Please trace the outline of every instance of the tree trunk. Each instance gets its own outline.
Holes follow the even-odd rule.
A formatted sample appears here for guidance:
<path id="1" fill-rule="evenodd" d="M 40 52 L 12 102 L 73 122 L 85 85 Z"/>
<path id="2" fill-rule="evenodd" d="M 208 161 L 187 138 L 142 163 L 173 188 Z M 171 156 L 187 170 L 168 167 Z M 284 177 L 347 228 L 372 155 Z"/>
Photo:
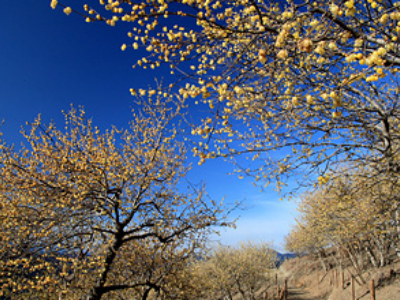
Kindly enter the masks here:
<path id="1" fill-rule="evenodd" d="M 400 220 L 399 211 L 400 207 L 399 203 L 396 203 L 395 207 L 395 211 L 394 215 L 395 223 L 397 234 L 397 243 L 395 243 L 395 250 L 398 257 L 400 257 Z"/>
<path id="2" fill-rule="evenodd" d="M 322 256 L 321 250 L 320 252 L 319 250 L 318 255 L 319 259 L 323 268 L 325 270 L 325 274 L 328 270 L 327 267 Z"/>
<path id="3" fill-rule="evenodd" d="M 349 257 L 357 274 L 361 280 L 362 282 L 362 284 L 366 284 L 366 282 L 363 277 L 362 274 L 362 272 L 357 260 L 354 256 L 351 249 L 346 249 L 349 255 Z"/>
<path id="4" fill-rule="evenodd" d="M 379 255 L 379 267 L 383 267 L 387 264 L 388 249 L 389 251 L 388 242 L 385 235 L 384 237 L 378 237 L 374 239 L 375 244 Z"/>
<path id="5" fill-rule="evenodd" d="M 123 241 L 123 233 L 114 235 L 115 240 L 111 246 L 109 246 L 104 262 L 104 269 L 99 278 L 95 284 L 89 292 L 81 299 L 84 300 L 100 300 L 101 298 L 107 291 L 104 287 L 107 279 L 108 274 L 111 268 L 111 266 L 116 256 L 119 249 L 123 245 L 122 239 Z"/>
<path id="6" fill-rule="evenodd" d="M 377 264 L 375 255 L 372 251 L 370 247 L 371 246 L 365 245 L 364 247 L 365 251 L 369 257 L 370 261 L 373 266 L 373 267 L 377 268 L 378 267 Z"/>

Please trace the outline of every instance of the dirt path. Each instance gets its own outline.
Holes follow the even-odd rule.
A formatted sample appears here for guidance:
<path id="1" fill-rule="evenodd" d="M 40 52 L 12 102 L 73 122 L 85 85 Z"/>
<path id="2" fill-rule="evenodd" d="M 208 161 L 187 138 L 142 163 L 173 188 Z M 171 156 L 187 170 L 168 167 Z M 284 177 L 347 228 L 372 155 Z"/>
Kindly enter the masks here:
<path id="1" fill-rule="evenodd" d="M 290 300 L 324 300 L 324 299 L 317 297 L 314 296 L 304 289 L 302 288 L 293 287 L 291 288 L 289 287 L 288 291 L 288 295 L 287 299 Z"/>
<path id="2" fill-rule="evenodd" d="M 291 286 L 290 281 L 289 279 L 288 289 L 288 293 L 287 300 L 325 300 L 325 298 L 322 298 L 318 296 L 312 295 L 314 294 L 304 288 L 293 286 Z M 278 284 L 283 287 L 284 279 L 285 278 L 286 278 L 290 279 L 291 275 L 291 273 L 281 268 L 278 271 Z"/>

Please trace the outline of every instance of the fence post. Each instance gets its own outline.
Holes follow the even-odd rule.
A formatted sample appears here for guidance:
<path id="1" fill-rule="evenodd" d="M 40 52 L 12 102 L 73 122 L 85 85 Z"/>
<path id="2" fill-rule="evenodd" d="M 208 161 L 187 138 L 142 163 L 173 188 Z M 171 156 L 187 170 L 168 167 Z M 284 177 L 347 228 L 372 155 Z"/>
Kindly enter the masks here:
<path id="1" fill-rule="evenodd" d="M 374 280 L 372 279 L 370 284 L 371 300 L 375 300 L 375 291 Z"/>
<path id="2" fill-rule="evenodd" d="M 281 291 L 279 298 L 279 300 L 282 300 L 284 297 L 285 293 L 285 289 L 283 288 Z"/>
<path id="3" fill-rule="evenodd" d="M 287 278 L 285 278 L 284 285 L 284 300 L 287 300 L 288 291 Z"/>
<path id="4" fill-rule="evenodd" d="M 341 274 L 341 285 L 343 291 L 344 288 L 344 271 L 342 267 Z"/>
<path id="5" fill-rule="evenodd" d="M 318 265 L 316 270 L 317 276 L 317 283 L 319 286 L 319 274 Z"/>
<path id="6" fill-rule="evenodd" d="M 281 290 L 279 284 L 277 284 L 276 287 L 276 299 L 279 300 L 282 298 L 280 297 L 281 295 Z"/>
<path id="7" fill-rule="evenodd" d="M 335 270 L 335 282 L 336 290 L 338 287 L 338 273 L 336 268 Z"/>
<path id="8" fill-rule="evenodd" d="M 351 300 L 355 300 L 355 287 L 354 276 L 351 276 Z"/>

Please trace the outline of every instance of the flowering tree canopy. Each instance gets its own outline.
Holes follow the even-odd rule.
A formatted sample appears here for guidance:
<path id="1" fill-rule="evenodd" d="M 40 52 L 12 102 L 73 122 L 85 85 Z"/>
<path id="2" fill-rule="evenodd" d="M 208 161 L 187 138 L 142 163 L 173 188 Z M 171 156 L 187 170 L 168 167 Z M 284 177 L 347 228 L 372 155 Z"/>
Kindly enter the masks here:
<path id="1" fill-rule="evenodd" d="M 167 275 L 174 270 L 173 263 L 180 263 L 203 244 L 213 226 L 230 224 L 221 222 L 225 217 L 222 206 L 207 198 L 203 189 L 184 192 L 176 187 L 189 168 L 185 163 L 185 150 L 183 144 L 175 140 L 176 130 L 170 126 L 180 111 L 180 103 L 173 107 L 171 102 L 168 109 L 165 105 L 143 105 L 140 113 L 134 114 L 130 129 L 123 131 L 113 129 L 103 133 L 86 118 L 83 110 L 77 111 L 73 109 L 65 115 L 65 131 L 58 130 L 54 124 L 44 125 L 39 116 L 30 126 L 30 130 L 24 133 L 27 142 L 20 151 L 16 151 L 2 143 L 0 154 L 2 164 L 0 170 L 0 279 L 1 295 L 21 295 L 37 292 L 40 298 L 45 294 L 66 293 L 72 298 L 98 299 L 109 293 L 140 288 L 161 289 Z M 169 260 L 172 266 L 165 265 L 165 260 Z M 126 269 L 121 273 L 121 264 Z"/>
<path id="2" fill-rule="evenodd" d="M 399 243 L 400 237 L 398 197 L 399 187 L 376 176 L 366 181 L 364 173 L 368 174 L 369 170 L 351 170 L 351 174 L 345 174 L 349 170 L 343 169 L 344 176 L 332 179 L 325 185 L 316 191 L 304 193 L 298 206 L 299 216 L 296 224 L 286 239 L 286 250 L 293 252 L 318 254 L 326 270 L 327 266 L 322 259 L 326 249 L 334 248 L 339 260 L 339 265 L 344 266 L 346 256 L 364 284 L 366 282 L 361 275 L 368 264 L 377 268 L 385 266 L 388 262 L 389 254 L 393 249 L 400 256 Z"/>
<path id="3" fill-rule="evenodd" d="M 320 183 L 326 182 L 344 161 L 355 167 L 363 165 L 373 166 L 375 173 L 398 174 L 398 142 L 399 106 L 398 67 L 400 63 L 398 36 L 400 29 L 400 5 L 391 1 L 337 1 L 318 0 L 314 1 L 213 0 L 99 1 L 89 2 L 81 7 L 71 7 L 53 0 L 50 5 L 56 9 L 59 4 L 67 15 L 74 11 L 84 16 L 87 22 L 101 21 L 113 26 L 120 22 L 128 22 L 133 25 L 121 50 L 147 49 L 147 54 L 134 63 L 134 67 L 153 68 L 169 65 L 172 73 L 178 73 L 182 76 L 176 84 L 183 99 L 192 97 L 209 107 L 210 112 L 200 124 L 194 124 L 192 134 L 204 137 L 205 141 L 193 148 L 201 163 L 210 158 L 246 155 L 259 163 L 240 166 L 237 170 L 266 183 L 276 180 L 278 189 L 295 173 L 318 174 Z M 132 94 L 153 96 L 163 90 L 131 90 Z M 310 184 L 306 179 L 314 177 L 307 176 L 299 181 L 299 186 Z M 279 155 L 272 154 L 279 149 Z"/>

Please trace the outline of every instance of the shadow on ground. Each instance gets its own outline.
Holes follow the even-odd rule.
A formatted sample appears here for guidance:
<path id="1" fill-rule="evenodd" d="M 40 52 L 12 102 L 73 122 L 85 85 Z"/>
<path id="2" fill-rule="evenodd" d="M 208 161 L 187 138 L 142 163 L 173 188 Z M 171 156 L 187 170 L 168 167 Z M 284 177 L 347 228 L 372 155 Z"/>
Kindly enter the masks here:
<path id="1" fill-rule="evenodd" d="M 306 291 L 302 289 L 298 288 L 289 288 L 288 293 L 288 300 L 322 300 L 322 298 L 312 296 Z"/>

